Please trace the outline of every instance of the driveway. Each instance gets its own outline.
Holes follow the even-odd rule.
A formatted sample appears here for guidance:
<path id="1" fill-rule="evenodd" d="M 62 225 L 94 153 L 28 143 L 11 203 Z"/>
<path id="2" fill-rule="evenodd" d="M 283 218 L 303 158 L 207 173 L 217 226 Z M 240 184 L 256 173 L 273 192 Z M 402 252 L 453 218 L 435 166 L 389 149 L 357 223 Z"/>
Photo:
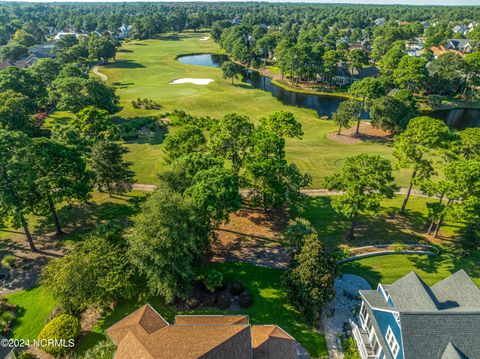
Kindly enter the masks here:
<path id="1" fill-rule="evenodd" d="M 352 312 L 357 305 L 361 302 L 358 295 L 358 290 L 364 290 L 371 289 L 370 284 L 363 278 L 355 275 L 345 274 L 341 277 L 337 278 L 335 282 L 336 294 L 335 298 L 325 309 L 322 318 L 324 332 L 329 354 L 329 358 L 334 359 L 343 359 L 343 353 L 338 335 L 343 334 L 344 324 L 349 322 L 349 319 L 353 317 Z"/>

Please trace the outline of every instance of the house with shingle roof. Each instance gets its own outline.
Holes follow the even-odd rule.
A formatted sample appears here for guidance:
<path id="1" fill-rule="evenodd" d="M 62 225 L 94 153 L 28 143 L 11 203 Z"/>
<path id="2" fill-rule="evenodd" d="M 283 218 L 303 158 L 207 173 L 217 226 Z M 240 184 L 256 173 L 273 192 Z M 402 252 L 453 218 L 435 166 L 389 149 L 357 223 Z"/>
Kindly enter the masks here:
<path id="1" fill-rule="evenodd" d="M 480 330 L 480 290 L 463 269 L 430 287 L 413 271 L 390 285 L 379 284 L 376 290 L 365 290 L 359 291 L 362 301 L 359 315 L 356 321 L 351 321 L 352 331 L 362 359 L 473 359 L 480 358 L 480 341 L 478 337 Z"/>
<path id="2" fill-rule="evenodd" d="M 114 359 L 146 358 L 151 359 L 166 358 L 177 359 L 212 358 L 225 359 L 229 358 L 248 359 L 295 359 L 300 357 L 297 353 L 297 343 L 293 337 L 276 325 L 250 325 L 248 316 L 242 315 L 176 315 L 174 324 L 169 324 L 152 306 L 146 304 L 106 330 L 107 334 L 116 347 Z"/>

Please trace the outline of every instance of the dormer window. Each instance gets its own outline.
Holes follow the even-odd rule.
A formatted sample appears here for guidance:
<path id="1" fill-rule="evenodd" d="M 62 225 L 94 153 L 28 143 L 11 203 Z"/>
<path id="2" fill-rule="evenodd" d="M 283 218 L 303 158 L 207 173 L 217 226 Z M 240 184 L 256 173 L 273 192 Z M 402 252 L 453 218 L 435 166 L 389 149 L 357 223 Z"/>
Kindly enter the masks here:
<path id="1" fill-rule="evenodd" d="M 399 350 L 399 345 L 396 339 L 390 326 L 388 326 L 387 332 L 385 336 L 386 341 L 393 356 L 395 358 L 397 357 Z"/>

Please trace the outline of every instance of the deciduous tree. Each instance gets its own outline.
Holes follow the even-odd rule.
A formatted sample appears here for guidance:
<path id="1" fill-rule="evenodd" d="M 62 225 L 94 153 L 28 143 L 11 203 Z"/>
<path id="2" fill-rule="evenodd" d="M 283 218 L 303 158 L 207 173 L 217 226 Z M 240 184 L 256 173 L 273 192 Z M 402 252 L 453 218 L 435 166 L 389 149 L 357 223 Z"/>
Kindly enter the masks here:
<path id="1" fill-rule="evenodd" d="M 209 244 L 209 237 L 210 227 L 209 220 L 202 217 L 196 207 L 190 200 L 184 199 L 182 195 L 165 187 L 161 187 L 153 193 L 142 207 L 141 213 L 135 220 L 133 231 L 129 239 L 129 253 L 132 263 L 146 279 L 147 287 L 153 295 L 159 295 L 169 303 L 177 298 L 186 299 L 190 293 L 193 280 L 195 276 L 196 268 L 202 259 Z"/>

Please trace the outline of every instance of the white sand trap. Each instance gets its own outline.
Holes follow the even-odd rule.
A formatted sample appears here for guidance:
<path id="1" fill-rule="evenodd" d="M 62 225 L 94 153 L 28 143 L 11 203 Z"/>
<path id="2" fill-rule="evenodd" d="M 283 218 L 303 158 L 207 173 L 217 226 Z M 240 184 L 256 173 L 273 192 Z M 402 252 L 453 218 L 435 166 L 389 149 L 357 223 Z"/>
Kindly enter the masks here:
<path id="1" fill-rule="evenodd" d="M 199 41 L 207 41 L 211 38 L 208 36 L 207 36 L 200 38 Z"/>
<path id="2" fill-rule="evenodd" d="M 180 78 L 182 79 L 177 79 L 170 82 L 170 84 L 179 84 L 192 83 L 198 85 L 207 85 L 212 82 L 214 82 L 214 80 L 212 79 L 204 79 L 186 78 Z"/>

